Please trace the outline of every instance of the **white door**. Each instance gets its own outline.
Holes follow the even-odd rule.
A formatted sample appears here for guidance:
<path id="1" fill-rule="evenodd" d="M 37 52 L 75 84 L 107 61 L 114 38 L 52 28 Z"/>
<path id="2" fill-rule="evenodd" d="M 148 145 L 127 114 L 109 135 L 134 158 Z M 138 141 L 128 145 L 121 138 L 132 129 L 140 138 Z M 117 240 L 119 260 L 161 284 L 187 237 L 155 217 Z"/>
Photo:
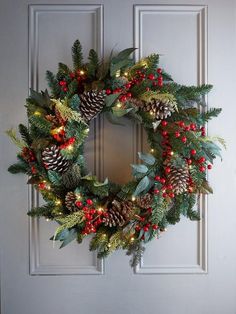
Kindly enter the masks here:
<path id="1" fill-rule="evenodd" d="M 236 50 L 236 0 L 182 0 L 180 6 L 178 0 L 165 1 L 103 0 L 74 1 L 52 0 L 0 0 L 0 57 L 1 153 L 0 276 L 0 294 L 1 314 L 68 314 L 72 313 L 87 314 L 149 314 L 156 313 L 179 314 L 236 314 L 236 217 L 234 196 L 236 189 L 235 147 L 236 122 L 235 90 Z M 137 58 L 156 52 L 162 54 L 161 63 L 177 82 L 189 85 L 209 82 L 215 86 L 208 99 L 209 106 L 223 107 L 222 115 L 210 124 L 208 130 L 210 134 L 218 134 L 226 139 L 228 146 L 223 163 L 217 161 L 209 177 L 215 193 L 199 204 L 202 220 L 198 223 L 183 220 L 177 225 L 169 228 L 161 237 L 148 245 L 141 265 L 133 272 L 129 266 L 127 256 L 122 252 L 117 252 L 104 261 L 98 261 L 93 253 L 88 252 L 88 242 L 80 246 L 74 243 L 61 250 L 52 247 L 50 239 L 56 225 L 42 221 L 29 221 L 26 212 L 37 197 L 27 190 L 26 177 L 9 175 L 6 169 L 15 159 L 16 150 L 3 133 L 8 127 L 16 127 L 19 122 L 26 121 L 24 103 L 29 87 L 45 89 L 45 73 L 47 69 L 55 71 L 59 61 L 71 63 L 70 48 L 76 38 L 81 40 L 86 55 L 89 48 L 95 48 L 102 54 L 108 55 L 111 49 L 119 50 L 132 46 L 139 48 Z M 97 121 L 94 126 L 97 136 L 91 136 L 88 145 L 88 158 L 92 170 L 101 176 L 108 176 L 119 183 L 129 178 L 129 165 L 136 157 L 136 153 L 142 146 L 142 137 L 131 124 L 121 127 Z M 94 141 L 99 143 L 100 150 L 94 151 Z"/>

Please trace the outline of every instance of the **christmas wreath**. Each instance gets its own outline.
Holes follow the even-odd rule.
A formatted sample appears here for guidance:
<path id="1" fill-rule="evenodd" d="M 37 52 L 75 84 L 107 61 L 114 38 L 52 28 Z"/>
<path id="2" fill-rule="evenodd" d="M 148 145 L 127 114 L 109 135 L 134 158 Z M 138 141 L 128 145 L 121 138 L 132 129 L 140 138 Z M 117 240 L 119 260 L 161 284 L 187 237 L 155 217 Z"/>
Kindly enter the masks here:
<path id="1" fill-rule="evenodd" d="M 174 224 L 180 221 L 180 216 L 184 215 L 193 220 L 200 220 L 199 213 L 194 208 L 199 193 L 213 193 L 208 183 L 206 171 L 212 168 L 213 160 L 220 155 L 221 148 L 216 144 L 217 141 L 224 145 L 222 138 L 207 136 L 205 126 L 208 121 L 220 113 L 222 109 L 212 108 L 208 111 L 203 97 L 211 90 L 212 85 L 185 86 L 175 83 L 169 74 L 159 67 L 159 54 L 153 54 L 135 63 L 130 56 L 136 49 L 128 48 L 115 55 L 111 54 L 110 59 L 106 62 L 99 60 L 97 53 L 91 48 L 87 62 L 83 62 L 82 48 L 78 39 L 72 46 L 73 70 L 61 62 L 55 75 L 48 70 L 46 76 L 51 92 L 46 91 L 40 93 L 32 90 L 26 104 L 29 126 L 19 125 L 20 139 L 13 129 L 6 132 L 21 150 L 17 155 L 18 162 L 8 168 L 11 173 L 25 173 L 29 175 L 29 181 L 41 194 L 46 203 L 31 210 L 28 214 L 34 217 L 43 217 L 58 222 L 59 226 L 52 239 L 60 241 L 62 248 L 75 238 L 79 243 L 87 236 L 93 234 L 89 249 L 97 250 L 99 259 L 118 249 L 126 249 L 131 258 L 132 266 L 137 265 L 144 250 L 143 244 L 159 236 L 168 224 Z M 150 147 L 150 153 L 138 153 L 141 163 L 131 165 L 133 178 L 128 184 L 120 185 L 107 180 L 101 182 L 87 170 L 83 149 L 90 127 L 90 121 L 103 112 L 110 122 L 119 123 L 119 117 L 126 117 L 144 128 Z"/>

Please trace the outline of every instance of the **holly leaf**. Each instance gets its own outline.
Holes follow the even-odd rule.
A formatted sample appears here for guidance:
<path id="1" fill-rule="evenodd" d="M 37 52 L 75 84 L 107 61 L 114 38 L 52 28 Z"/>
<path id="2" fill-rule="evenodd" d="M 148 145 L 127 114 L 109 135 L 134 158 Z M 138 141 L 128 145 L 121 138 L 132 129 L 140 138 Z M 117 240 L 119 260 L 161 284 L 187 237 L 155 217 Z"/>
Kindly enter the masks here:
<path id="1" fill-rule="evenodd" d="M 140 181 L 137 186 L 134 193 L 133 192 L 133 196 L 137 196 L 142 192 L 147 189 L 147 188 L 149 185 L 150 181 L 148 177 L 146 176 L 144 176 Z"/>
<path id="2" fill-rule="evenodd" d="M 150 154 L 146 153 L 138 152 L 139 159 L 140 159 L 146 163 L 146 164 L 150 165 L 154 165 L 154 164 L 156 160 L 154 156 Z"/>

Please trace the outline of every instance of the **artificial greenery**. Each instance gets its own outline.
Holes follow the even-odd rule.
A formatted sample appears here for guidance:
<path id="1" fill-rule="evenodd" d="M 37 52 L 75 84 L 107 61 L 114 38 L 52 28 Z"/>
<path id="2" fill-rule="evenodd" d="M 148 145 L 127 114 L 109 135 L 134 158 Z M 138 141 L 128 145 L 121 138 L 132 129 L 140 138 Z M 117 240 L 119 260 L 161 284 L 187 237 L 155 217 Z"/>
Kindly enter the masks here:
<path id="1" fill-rule="evenodd" d="M 19 125 L 20 140 L 13 129 L 6 132 L 20 150 L 17 156 L 19 161 L 8 168 L 11 173 L 25 173 L 29 175 L 29 183 L 41 192 L 46 205 L 34 208 L 27 214 L 33 217 L 42 217 L 59 222 L 59 226 L 52 239 L 61 241 L 62 248 L 76 238 L 79 243 L 89 234 L 94 234 L 89 249 L 98 251 L 98 257 L 104 257 L 117 249 L 126 249 L 128 255 L 132 255 L 131 266 L 137 265 L 144 251 L 144 244 L 161 234 L 169 224 L 175 224 L 180 221 L 182 214 L 192 220 L 201 219 L 195 206 L 199 193 L 213 193 L 207 179 L 206 169 L 211 169 L 213 161 L 222 151 L 216 143 L 225 144 L 221 138 L 207 136 L 204 124 L 211 119 L 217 117 L 222 109 L 214 108 L 207 110 L 204 97 L 211 89 L 212 85 L 184 86 L 175 83 L 169 74 L 159 67 L 159 54 L 153 54 L 135 63 L 131 56 L 135 49 L 129 47 L 116 55 L 112 54 L 107 62 L 101 61 L 93 48 L 89 53 L 88 62 L 84 63 L 81 44 L 77 39 L 72 48 L 73 69 L 60 62 L 56 75 L 47 70 L 46 77 L 50 90 L 41 93 L 32 90 L 26 104 L 29 126 Z M 105 100 L 99 113 L 104 112 L 110 122 L 120 124 L 120 117 L 124 116 L 141 125 L 146 130 L 150 151 L 139 153 L 140 164 L 132 165 L 133 180 L 121 186 L 108 180 L 100 183 L 95 174 L 91 174 L 87 169 L 83 151 L 83 147 L 89 132 L 89 122 L 83 118 L 82 109 L 92 110 L 84 101 L 83 96 L 87 91 L 92 98 L 91 91 L 101 92 L 98 97 Z M 58 159 L 53 160 L 52 147 Z"/>

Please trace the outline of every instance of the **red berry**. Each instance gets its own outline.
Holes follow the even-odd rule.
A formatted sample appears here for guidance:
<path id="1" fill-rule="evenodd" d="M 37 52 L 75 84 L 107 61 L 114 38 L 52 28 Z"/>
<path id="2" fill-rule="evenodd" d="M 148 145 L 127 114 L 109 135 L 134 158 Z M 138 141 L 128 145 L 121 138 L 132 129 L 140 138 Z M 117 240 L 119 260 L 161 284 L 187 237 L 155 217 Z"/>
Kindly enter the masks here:
<path id="1" fill-rule="evenodd" d="M 165 127 L 166 125 L 167 127 L 168 122 L 164 120 L 161 122 L 161 125 Z"/>
<path id="2" fill-rule="evenodd" d="M 43 189 L 42 190 L 46 188 L 46 183 L 44 182 L 42 182 L 38 184 L 39 189 Z"/>
<path id="3" fill-rule="evenodd" d="M 163 81 L 162 80 L 158 80 L 158 86 L 161 87 L 163 86 Z"/>
<path id="4" fill-rule="evenodd" d="M 202 131 L 201 135 L 204 137 L 206 134 L 206 132 L 204 131 Z"/>
<path id="5" fill-rule="evenodd" d="M 206 128 L 205 130 L 205 127 L 201 127 L 200 130 L 203 132 L 205 132 Z"/>
<path id="6" fill-rule="evenodd" d="M 200 157 L 198 161 L 200 163 L 206 162 L 205 161 L 205 157 Z"/>
<path id="7" fill-rule="evenodd" d="M 180 132 L 176 131 L 175 133 L 175 137 L 178 138 L 180 137 Z"/>
<path id="8" fill-rule="evenodd" d="M 87 220 L 92 220 L 93 217 L 88 213 L 87 214 L 86 212 L 85 217 Z"/>
<path id="9" fill-rule="evenodd" d="M 144 226 L 143 229 L 144 232 L 146 232 L 150 229 L 149 228 L 148 226 Z"/>
<path id="10" fill-rule="evenodd" d="M 113 92 L 109 89 L 107 89 L 106 92 L 107 95 L 111 94 Z"/>
<path id="11" fill-rule="evenodd" d="M 157 73 L 161 74 L 162 73 L 162 69 L 160 68 L 158 68 L 157 71 Z"/>
<path id="12" fill-rule="evenodd" d="M 188 125 L 185 127 L 185 131 L 189 131 L 190 129 L 190 125 Z"/>
<path id="13" fill-rule="evenodd" d="M 155 75 L 153 74 L 149 74 L 148 77 L 150 80 L 154 80 L 155 79 Z"/>
<path id="14" fill-rule="evenodd" d="M 191 130 L 195 131 L 196 129 L 196 124 L 192 123 L 190 125 Z"/>
<path id="15" fill-rule="evenodd" d="M 146 91 L 150 91 L 150 88 L 148 87 L 146 87 Z"/>
<path id="16" fill-rule="evenodd" d="M 128 83 L 125 85 L 126 89 L 130 89 L 131 85 L 131 83 Z"/>
<path id="17" fill-rule="evenodd" d="M 165 198 L 167 197 L 167 193 L 165 192 L 161 195 Z"/>
<path id="18" fill-rule="evenodd" d="M 160 181 L 163 185 L 164 184 L 166 183 L 166 179 L 165 178 L 161 178 Z"/>
<path id="19" fill-rule="evenodd" d="M 153 224 L 152 227 L 153 230 L 157 230 L 158 229 L 158 225 L 157 224 Z"/>
<path id="20" fill-rule="evenodd" d="M 189 165 L 193 164 L 192 163 L 192 160 L 191 159 L 187 159 L 188 166 Z"/>
<path id="21" fill-rule="evenodd" d="M 152 208 L 150 207 L 147 209 L 148 213 L 152 213 Z"/>
<path id="22" fill-rule="evenodd" d="M 59 85 L 62 86 L 64 85 L 64 81 L 59 81 Z"/>
<path id="23" fill-rule="evenodd" d="M 128 97 L 132 97 L 132 94 L 130 92 L 125 95 Z"/>
<path id="24" fill-rule="evenodd" d="M 212 165 L 210 164 L 206 167 L 210 170 L 212 169 Z"/>
<path id="25" fill-rule="evenodd" d="M 87 199 L 86 202 L 88 205 L 92 205 L 93 203 L 93 201 L 91 199 Z"/>
<path id="26" fill-rule="evenodd" d="M 169 190 L 172 190 L 173 186 L 172 185 L 168 185 L 166 188 Z"/>
<path id="27" fill-rule="evenodd" d="M 171 172 L 171 168 L 170 167 L 167 167 L 166 166 L 165 171 L 167 174 Z"/>
<path id="28" fill-rule="evenodd" d="M 179 121 L 178 123 L 179 127 L 183 128 L 185 125 L 186 124 L 182 121 Z"/>
<path id="29" fill-rule="evenodd" d="M 75 78 L 75 75 L 72 71 L 70 74 L 70 78 L 72 79 Z"/>
<path id="30" fill-rule="evenodd" d="M 155 178 L 155 181 L 160 181 L 160 176 L 155 176 L 154 180 Z"/>
<path id="31" fill-rule="evenodd" d="M 172 198 L 176 197 L 175 196 L 173 192 L 171 192 L 170 194 L 169 192 L 169 197 Z"/>
<path id="32" fill-rule="evenodd" d="M 190 152 L 191 155 L 195 155 L 196 154 L 196 150 L 194 149 L 193 148 Z"/>
<path id="33" fill-rule="evenodd" d="M 199 168 L 200 172 L 203 172 L 207 169 L 203 166 L 200 166 Z"/>
<path id="34" fill-rule="evenodd" d="M 75 204 L 77 207 L 81 207 L 83 205 L 81 201 L 76 201 Z"/>
<path id="35" fill-rule="evenodd" d="M 185 143 L 187 142 L 187 139 L 184 135 L 181 139 L 182 142 Z"/>
<path id="36" fill-rule="evenodd" d="M 97 212 L 96 211 L 95 209 L 91 209 L 90 212 L 91 215 L 93 215 Z"/>
<path id="37" fill-rule="evenodd" d="M 168 132 L 166 131 L 162 131 L 162 134 L 165 138 L 168 134 Z"/>
<path id="38" fill-rule="evenodd" d="M 63 89 L 64 92 L 67 92 L 68 90 L 67 86 L 66 88 L 65 86 Z"/>
<path id="39" fill-rule="evenodd" d="M 138 224 L 135 228 L 136 231 L 140 231 L 141 229 L 141 228 Z"/>
<path id="40" fill-rule="evenodd" d="M 154 189 L 154 194 L 159 194 L 160 191 L 158 189 Z"/>
<path id="41" fill-rule="evenodd" d="M 88 211 L 88 207 L 84 206 L 82 210 L 85 212 Z"/>
<path id="42" fill-rule="evenodd" d="M 152 84 L 153 86 L 157 86 L 158 85 L 157 82 L 153 82 Z"/>

